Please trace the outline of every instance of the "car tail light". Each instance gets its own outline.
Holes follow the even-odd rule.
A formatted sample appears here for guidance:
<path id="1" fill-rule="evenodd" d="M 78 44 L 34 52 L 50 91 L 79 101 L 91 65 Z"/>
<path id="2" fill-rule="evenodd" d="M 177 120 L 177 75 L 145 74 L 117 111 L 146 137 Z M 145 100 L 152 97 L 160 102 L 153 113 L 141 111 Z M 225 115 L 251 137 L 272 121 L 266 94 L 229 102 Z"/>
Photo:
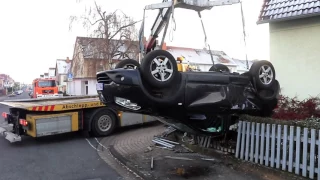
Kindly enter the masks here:
<path id="1" fill-rule="evenodd" d="M 7 118 L 7 113 L 3 112 L 2 115 L 2 117 Z"/>
<path id="2" fill-rule="evenodd" d="M 23 119 L 20 119 L 19 122 L 22 126 L 27 126 L 28 124 L 27 120 Z"/>

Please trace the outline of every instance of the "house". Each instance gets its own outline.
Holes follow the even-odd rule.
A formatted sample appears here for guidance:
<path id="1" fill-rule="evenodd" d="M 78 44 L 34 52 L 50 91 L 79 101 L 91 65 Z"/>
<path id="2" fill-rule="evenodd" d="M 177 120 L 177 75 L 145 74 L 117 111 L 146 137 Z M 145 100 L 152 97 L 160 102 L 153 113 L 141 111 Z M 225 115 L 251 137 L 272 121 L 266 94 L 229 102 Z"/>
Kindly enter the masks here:
<path id="1" fill-rule="evenodd" d="M 66 92 L 67 92 L 68 86 L 67 88 L 68 77 L 67 79 L 69 72 L 70 74 L 70 69 L 72 60 L 68 59 L 70 58 L 68 57 L 65 59 L 57 59 L 56 62 L 56 66 L 54 72 L 54 76 L 56 79 L 57 84 L 59 89 L 59 91 Z"/>
<path id="2" fill-rule="evenodd" d="M 274 65 L 276 72 L 276 77 L 279 81 L 282 89 L 282 93 L 290 97 L 296 96 L 297 95 L 300 100 L 312 96 L 316 96 L 320 94 L 320 82 L 319 84 L 320 70 L 320 0 L 264 0 L 257 24 L 269 23 L 270 45 L 270 60 Z"/>
<path id="3" fill-rule="evenodd" d="M 187 62 L 191 65 L 197 66 L 201 71 L 209 71 L 213 64 L 209 50 L 203 49 L 194 49 L 190 48 L 182 47 L 167 46 L 165 42 L 162 47 L 162 49 L 166 50 L 172 54 L 176 59 L 179 57 L 183 56 Z M 223 64 L 227 66 L 230 70 L 231 72 L 235 72 L 242 73 L 249 70 L 246 67 L 246 62 L 247 61 L 243 60 L 234 59 L 228 56 L 225 52 L 221 51 L 211 50 L 211 52 L 215 64 Z M 249 63 L 249 67 L 251 66 L 252 62 L 253 61 L 248 61 Z"/>
<path id="4" fill-rule="evenodd" d="M 48 73 L 49 78 L 55 78 L 56 77 L 55 72 L 56 71 L 55 68 L 49 68 Z"/>
<path id="5" fill-rule="evenodd" d="M 49 78 L 49 73 L 44 73 L 44 78 Z"/>
<path id="6" fill-rule="evenodd" d="M 248 63 L 246 60 L 234 59 L 233 57 L 232 61 L 233 59 L 233 63 L 234 61 L 236 65 L 237 64 L 236 72 L 240 73 L 241 74 L 248 71 L 253 63 L 256 61 L 259 61 L 257 60 L 248 60 Z"/>
<path id="7" fill-rule="evenodd" d="M 3 95 L 5 95 L 6 91 L 5 90 L 4 83 L 4 79 L 0 79 L 0 96 Z"/>
<path id="8" fill-rule="evenodd" d="M 107 70 L 114 67 L 117 62 L 123 59 L 129 58 L 138 60 L 139 48 L 139 43 L 136 41 L 127 41 L 111 40 L 107 44 L 105 39 L 98 38 L 78 37 L 77 36 L 71 66 L 72 81 L 68 82 L 68 86 L 67 93 L 71 95 L 93 95 L 97 94 L 96 89 L 96 73 L 99 71 Z M 113 58 L 111 54 L 115 55 Z"/>
<path id="9" fill-rule="evenodd" d="M 15 82 L 9 75 L 5 74 L 0 74 L 0 95 L 6 95 L 7 93 L 7 88 L 10 88 L 14 86 L 14 82 Z"/>

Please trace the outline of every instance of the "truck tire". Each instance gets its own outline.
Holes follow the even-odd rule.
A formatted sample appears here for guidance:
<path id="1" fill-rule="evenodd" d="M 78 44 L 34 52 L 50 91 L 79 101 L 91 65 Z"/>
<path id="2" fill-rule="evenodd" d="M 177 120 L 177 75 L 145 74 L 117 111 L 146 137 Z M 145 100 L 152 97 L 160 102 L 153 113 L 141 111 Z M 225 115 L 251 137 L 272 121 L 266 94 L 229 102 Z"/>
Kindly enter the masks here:
<path id="1" fill-rule="evenodd" d="M 140 69 L 143 79 L 145 79 L 151 86 L 159 88 L 165 88 L 170 86 L 175 83 L 175 79 L 176 80 L 178 76 L 179 71 L 178 73 L 177 63 L 175 59 L 168 51 L 162 50 L 155 50 L 150 52 L 146 55 L 142 61 Z"/>
<path id="2" fill-rule="evenodd" d="M 135 69 L 140 67 L 140 66 L 139 62 L 133 59 L 127 59 L 120 61 L 115 67 L 115 69 L 121 68 L 128 69 Z"/>
<path id="3" fill-rule="evenodd" d="M 98 111 L 94 116 L 92 119 L 91 130 L 91 134 L 94 136 L 107 136 L 109 135 L 115 130 L 117 122 L 117 119 L 115 115 L 112 111 L 108 110 L 104 110 L 102 111 Z"/>

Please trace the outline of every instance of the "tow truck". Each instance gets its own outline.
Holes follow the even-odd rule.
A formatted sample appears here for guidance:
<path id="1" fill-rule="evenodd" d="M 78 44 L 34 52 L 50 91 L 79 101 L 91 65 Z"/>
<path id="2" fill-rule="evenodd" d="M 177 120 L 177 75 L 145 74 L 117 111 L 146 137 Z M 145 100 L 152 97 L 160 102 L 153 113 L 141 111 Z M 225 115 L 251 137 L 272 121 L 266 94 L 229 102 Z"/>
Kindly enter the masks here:
<path id="1" fill-rule="evenodd" d="M 0 104 L 9 106 L 9 112 L 3 112 L 2 115 L 5 120 L 4 122 L 0 122 L 0 135 L 3 135 L 10 143 L 21 141 L 23 136 L 30 136 L 34 138 L 83 130 L 94 136 L 107 136 L 114 132 L 115 128 L 156 121 L 150 116 L 134 113 L 130 113 L 118 111 L 108 107 L 101 103 L 97 96 L 71 96 L 69 97 L 48 98 L 15 100 L 0 102 Z"/>

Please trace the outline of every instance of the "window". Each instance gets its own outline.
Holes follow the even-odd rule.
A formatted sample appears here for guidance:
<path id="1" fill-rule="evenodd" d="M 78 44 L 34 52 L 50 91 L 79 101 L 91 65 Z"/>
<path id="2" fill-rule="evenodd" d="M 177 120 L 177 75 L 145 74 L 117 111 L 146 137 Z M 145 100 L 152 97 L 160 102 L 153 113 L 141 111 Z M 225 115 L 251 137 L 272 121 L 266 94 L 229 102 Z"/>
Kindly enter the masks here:
<path id="1" fill-rule="evenodd" d="M 55 81 L 53 80 L 49 80 L 45 81 L 39 81 L 38 83 L 38 87 L 55 87 L 56 85 Z"/>
<path id="2" fill-rule="evenodd" d="M 85 85 L 88 85 L 88 81 L 85 81 Z"/>

